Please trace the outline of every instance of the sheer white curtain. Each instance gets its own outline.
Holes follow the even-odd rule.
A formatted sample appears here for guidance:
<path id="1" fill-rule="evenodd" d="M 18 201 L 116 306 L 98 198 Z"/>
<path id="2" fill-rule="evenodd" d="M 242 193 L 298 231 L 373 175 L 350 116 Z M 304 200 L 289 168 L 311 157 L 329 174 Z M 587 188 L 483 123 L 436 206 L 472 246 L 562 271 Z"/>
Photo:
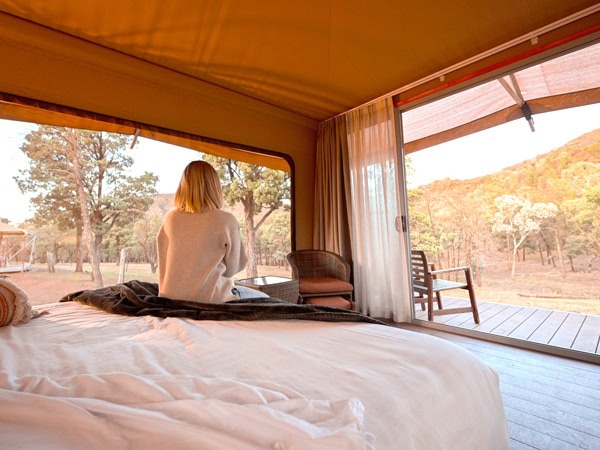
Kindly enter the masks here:
<path id="1" fill-rule="evenodd" d="M 398 161 L 397 143 L 394 124 L 394 112 L 391 97 L 350 112 L 346 115 L 348 139 L 349 163 L 352 197 L 350 214 L 355 296 L 359 310 L 372 316 L 390 318 L 396 321 L 410 321 L 410 307 L 406 234 L 396 229 L 397 217 L 401 215 L 400 200 L 403 190 L 403 172 Z"/>

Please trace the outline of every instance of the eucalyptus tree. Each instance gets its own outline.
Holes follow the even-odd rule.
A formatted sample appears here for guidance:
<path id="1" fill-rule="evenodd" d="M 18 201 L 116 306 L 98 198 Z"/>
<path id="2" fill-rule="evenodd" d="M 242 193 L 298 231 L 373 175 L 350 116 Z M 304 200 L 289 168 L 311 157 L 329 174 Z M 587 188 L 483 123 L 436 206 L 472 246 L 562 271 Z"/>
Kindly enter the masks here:
<path id="1" fill-rule="evenodd" d="M 570 168 L 562 171 L 561 178 L 569 187 L 572 191 L 571 198 L 562 203 L 561 207 L 565 212 L 566 220 L 574 229 L 567 242 L 567 249 L 570 254 L 579 254 L 586 255 L 588 262 L 587 270 L 591 271 L 593 262 L 600 257 L 600 163 L 586 162 L 579 162 Z"/>
<path id="2" fill-rule="evenodd" d="M 231 207 L 239 202 L 243 205 L 244 213 L 244 229 L 248 262 L 246 269 L 247 276 L 252 277 L 257 276 L 256 237 L 257 231 L 271 214 L 285 206 L 284 200 L 290 199 L 290 178 L 287 172 L 241 162 L 212 155 L 204 155 L 204 160 L 212 164 L 219 175 L 223 188 L 224 198 Z"/>
<path id="3" fill-rule="evenodd" d="M 493 219 L 492 232 L 506 235 L 512 245 L 512 261 L 511 276 L 515 275 L 517 252 L 529 235 L 535 232 L 539 232 L 543 223 L 556 216 L 558 209 L 553 203 L 537 203 L 533 204 L 528 200 L 523 199 L 513 195 L 503 195 L 495 199 L 495 205 L 497 209 Z"/>
<path id="4" fill-rule="evenodd" d="M 127 171 L 133 164 L 133 159 L 127 155 L 129 137 L 118 134 L 41 125 L 27 135 L 21 149 L 29 159 L 29 168 L 20 171 L 15 178 L 21 191 L 34 193 L 32 204 L 35 210 L 37 221 L 54 220 L 64 228 L 74 228 L 78 236 L 83 235 L 92 268 L 92 275 L 96 287 L 102 287 L 103 283 L 100 268 L 102 239 L 112 228 L 132 223 L 148 209 L 155 193 L 156 176 L 147 172 L 137 177 L 127 176 Z"/>

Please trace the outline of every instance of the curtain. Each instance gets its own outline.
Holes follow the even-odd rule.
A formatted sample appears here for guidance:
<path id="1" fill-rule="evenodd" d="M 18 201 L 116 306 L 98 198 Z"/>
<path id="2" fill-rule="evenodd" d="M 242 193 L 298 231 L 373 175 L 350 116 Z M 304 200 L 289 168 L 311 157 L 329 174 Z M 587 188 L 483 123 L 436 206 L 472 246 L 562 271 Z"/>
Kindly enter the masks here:
<path id="1" fill-rule="evenodd" d="M 360 311 L 375 317 L 390 318 L 397 322 L 410 320 L 410 308 L 407 239 L 406 234 L 396 229 L 403 203 L 401 195 L 404 191 L 403 170 L 398 161 L 397 143 L 392 100 L 388 98 L 355 110 L 345 115 L 348 135 L 348 159 L 352 204 L 350 223 L 355 293 L 355 300 Z"/>
<path id="2" fill-rule="evenodd" d="M 348 177 L 348 144 L 345 118 L 340 116 L 319 124 L 317 143 L 315 183 L 315 208 L 313 232 L 313 245 L 315 249 L 326 250 L 336 253 L 352 264 L 352 256 L 349 223 L 349 201 L 350 185 Z"/>

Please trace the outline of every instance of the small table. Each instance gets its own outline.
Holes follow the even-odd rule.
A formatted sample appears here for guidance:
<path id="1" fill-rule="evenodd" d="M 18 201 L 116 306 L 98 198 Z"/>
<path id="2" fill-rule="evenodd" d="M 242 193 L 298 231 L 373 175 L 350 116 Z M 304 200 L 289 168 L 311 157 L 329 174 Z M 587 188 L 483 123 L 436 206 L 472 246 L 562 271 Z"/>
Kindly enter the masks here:
<path id="1" fill-rule="evenodd" d="M 298 303 L 299 299 L 299 293 L 298 280 L 290 278 L 277 276 L 262 276 L 258 277 L 236 280 L 235 279 L 235 284 L 258 290 L 272 297 L 277 298 L 292 303 Z"/>

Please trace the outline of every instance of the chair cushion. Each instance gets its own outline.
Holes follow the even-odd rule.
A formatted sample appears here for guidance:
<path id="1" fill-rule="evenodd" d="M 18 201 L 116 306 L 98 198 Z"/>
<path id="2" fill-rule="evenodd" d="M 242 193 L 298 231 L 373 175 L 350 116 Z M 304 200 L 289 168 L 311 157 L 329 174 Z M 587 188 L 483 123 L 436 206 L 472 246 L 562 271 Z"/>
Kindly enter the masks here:
<path id="1" fill-rule="evenodd" d="M 299 278 L 299 292 L 306 294 L 334 293 L 343 292 L 349 292 L 353 291 L 353 287 L 350 283 L 334 278 Z"/>
<path id="2" fill-rule="evenodd" d="M 350 310 L 352 309 L 352 303 L 348 300 L 340 296 L 330 296 L 328 297 L 313 297 L 305 299 L 305 303 L 310 304 L 327 306 Z"/>

